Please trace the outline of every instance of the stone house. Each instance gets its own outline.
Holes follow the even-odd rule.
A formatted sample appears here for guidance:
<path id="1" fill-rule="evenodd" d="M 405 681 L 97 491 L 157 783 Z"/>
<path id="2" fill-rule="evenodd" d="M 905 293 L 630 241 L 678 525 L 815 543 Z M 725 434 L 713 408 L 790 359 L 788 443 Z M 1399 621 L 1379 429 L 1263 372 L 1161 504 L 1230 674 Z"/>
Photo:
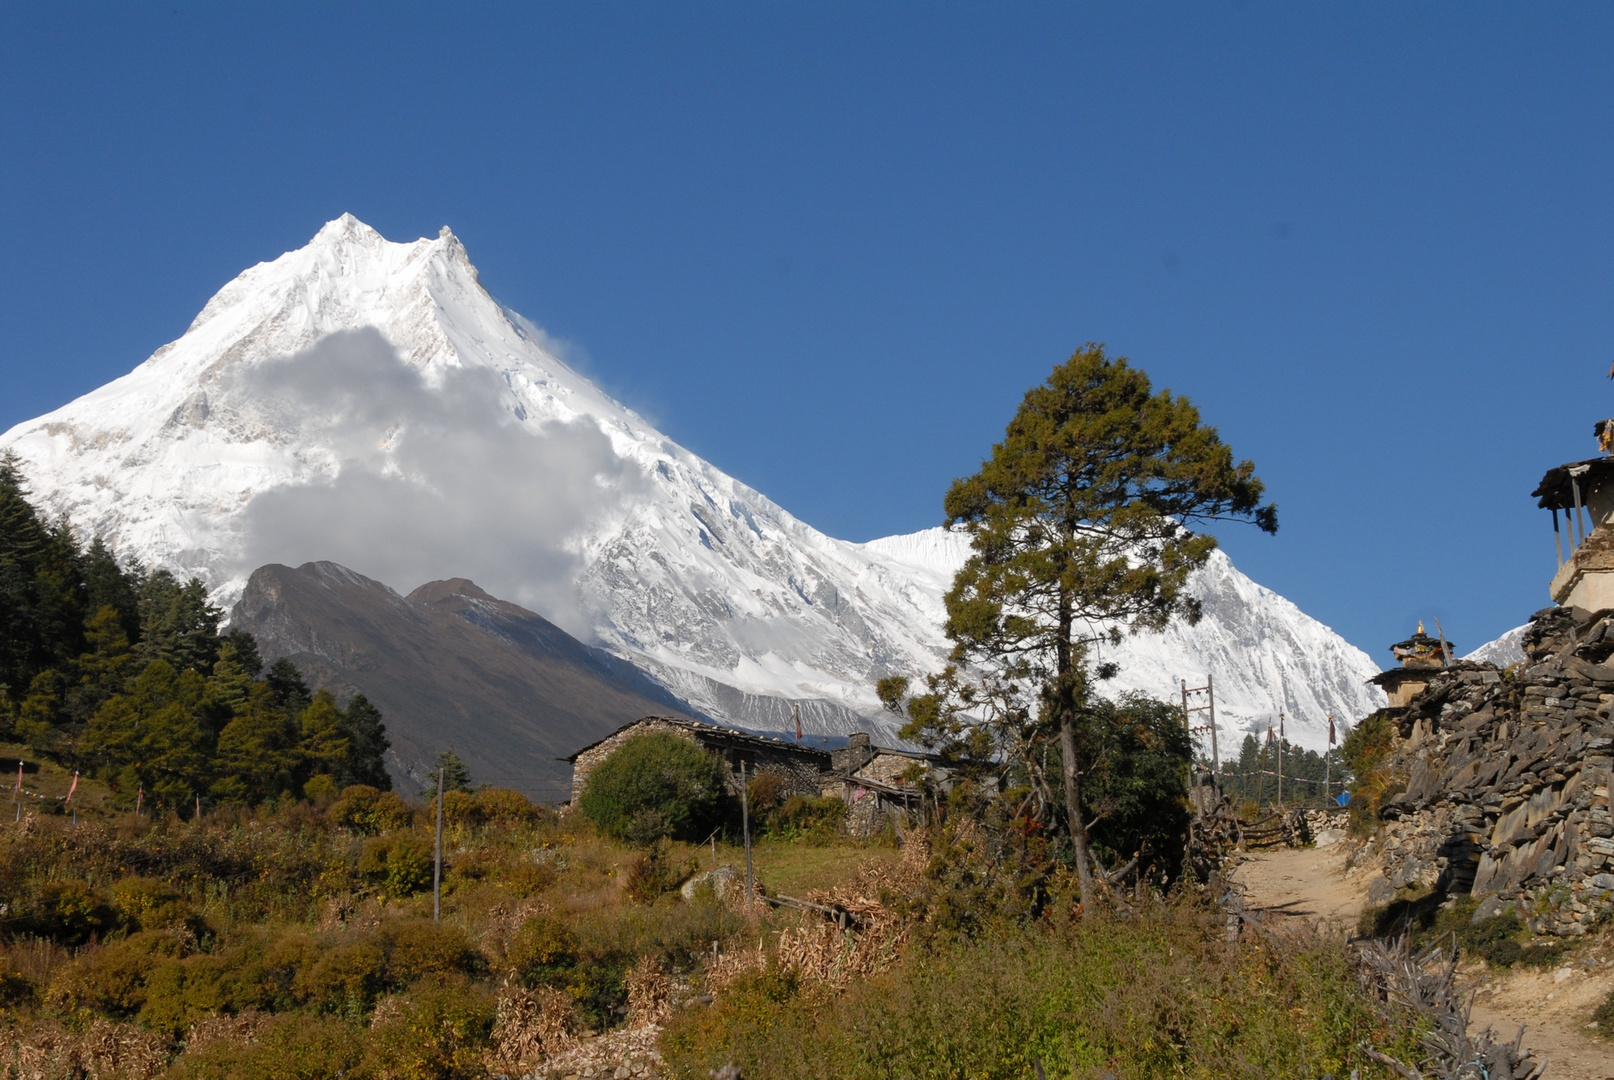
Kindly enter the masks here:
<path id="1" fill-rule="evenodd" d="M 787 794 L 816 795 L 820 794 L 822 777 L 832 770 L 832 757 L 828 751 L 783 740 L 678 717 L 647 716 L 631 723 L 561 759 L 573 765 L 571 801 L 575 806 L 591 772 L 625 741 L 639 734 L 663 732 L 687 739 L 722 757 L 729 765 L 732 784 L 738 787 L 742 762 L 748 779 L 763 771 L 781 774 Z"/>
<path id="2" fill-rule="evenodd" d="M 854 836 L 866 836 L 878 832 L 890 817 L 912 818 L 920 813 L 921 791 L 908 777 L 916 766 L 923 771 L 939 770 L 939 759 L 936 755 L 876 746 L 865 732 L 851 735 L 847 747 L 832 751 L 832 769 L 822 780 L 821 792 L 824 796 L 840 798 L 849 805 L 845 829 Z"/>

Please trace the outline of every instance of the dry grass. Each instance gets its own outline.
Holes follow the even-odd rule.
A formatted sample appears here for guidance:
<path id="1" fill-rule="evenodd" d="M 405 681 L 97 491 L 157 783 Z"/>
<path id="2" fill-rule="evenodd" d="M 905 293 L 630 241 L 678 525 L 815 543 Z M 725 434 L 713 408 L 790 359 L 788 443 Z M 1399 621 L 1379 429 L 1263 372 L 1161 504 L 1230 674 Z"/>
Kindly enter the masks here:
<path id="1" fill-rule="evenodd" d="M 82 1031 L 74 1031 L 54 1021 L 43 1021 L 12 1035 L 11 1056 L 15 1064 L 17 1080 L 62 1080 L 67 1077 L 87 1080 L 150 1080 L 162 1071 L 167 1062 L 168 1050 L 165 1040 L 151 1032 L 128 1024 L 117 1024 L 99 1018 Z"/>
<path id="2" fill-rule="evenodd" d="M 532 991 L 508 986 L 498 1000 L 494 1027 L 485 1059 L 489 1069 L 497 1073 L 516 1075 L 527 1073 L 544 1060 L 565 1052 L 576 1046 L 583 1032 L 581 1023 L 571 999 L 562 991 L 547 987 Z"/>

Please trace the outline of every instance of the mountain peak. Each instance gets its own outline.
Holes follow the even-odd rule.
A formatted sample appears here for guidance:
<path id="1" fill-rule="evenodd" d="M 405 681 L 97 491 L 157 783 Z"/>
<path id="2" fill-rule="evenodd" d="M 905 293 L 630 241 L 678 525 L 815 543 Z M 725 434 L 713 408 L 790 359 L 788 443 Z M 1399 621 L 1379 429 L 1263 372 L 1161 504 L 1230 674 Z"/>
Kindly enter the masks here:
<path id="1" fill-rule="evenodd" d="M 325 245 L 337 245 L 356 242 L 367 246 L 386 242 L 380 233 L 350 213 L 343 213 L 339 217 L 327 222 L 316 234 L 310 243 Z"/>
<path id="2" fill-rule="evenodd" d="M 496 599 L 467 578 L 458 577 L 449 579 L 429 582 L 412 591 L 406 598 L 411 603 L 426 605 L 438 604 L 457 597 L 474 600 L 495 601 Z"/>

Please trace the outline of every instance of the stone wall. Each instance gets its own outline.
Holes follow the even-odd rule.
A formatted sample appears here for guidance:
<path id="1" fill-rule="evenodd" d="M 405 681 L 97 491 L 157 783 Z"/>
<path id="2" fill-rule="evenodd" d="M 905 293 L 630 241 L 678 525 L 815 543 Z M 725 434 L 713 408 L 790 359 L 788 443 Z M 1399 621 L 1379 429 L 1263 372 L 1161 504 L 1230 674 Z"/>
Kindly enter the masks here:
<path id="1" fill-rule="evenodd" d="M 1400 742 L 1385 766 L 1405 777 L 1406 789 L 1385 802 L 1370 850 L 1383 856 L 1384 876 L 1370 884 L 1370 901 L 1382 903 L 1404 887 L 1483 896 L 1477 919 L 1512 905 L 1536 933 L 1578 934 L 1614 914 L 1614 824 L 1609 805 L 1611 751 L 1614 747 L 1614 662 L 1614 619 L 1558 607 L 1537 612 L 1523 641 L 1528 661 L 1502 672 L 1491 666 L 1461 662 L 1439 673 L 1405 709 L 1385 712 L 1398 723 Z"/>

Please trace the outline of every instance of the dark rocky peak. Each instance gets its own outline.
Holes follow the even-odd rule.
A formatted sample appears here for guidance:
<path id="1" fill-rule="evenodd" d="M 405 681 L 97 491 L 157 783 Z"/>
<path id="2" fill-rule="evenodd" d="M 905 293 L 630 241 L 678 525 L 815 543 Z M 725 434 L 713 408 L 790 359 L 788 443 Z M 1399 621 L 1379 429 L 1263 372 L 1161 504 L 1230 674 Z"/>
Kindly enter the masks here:
<path id="1" fill-rule="evenodd" d="M 465 600 L 474 600 L 505 604 L 489 594 L 469 579 L 457 578 L 427 582 L 414 590 L 405 598 L 411 603 L 430 607 L 462 605 Z"/>

